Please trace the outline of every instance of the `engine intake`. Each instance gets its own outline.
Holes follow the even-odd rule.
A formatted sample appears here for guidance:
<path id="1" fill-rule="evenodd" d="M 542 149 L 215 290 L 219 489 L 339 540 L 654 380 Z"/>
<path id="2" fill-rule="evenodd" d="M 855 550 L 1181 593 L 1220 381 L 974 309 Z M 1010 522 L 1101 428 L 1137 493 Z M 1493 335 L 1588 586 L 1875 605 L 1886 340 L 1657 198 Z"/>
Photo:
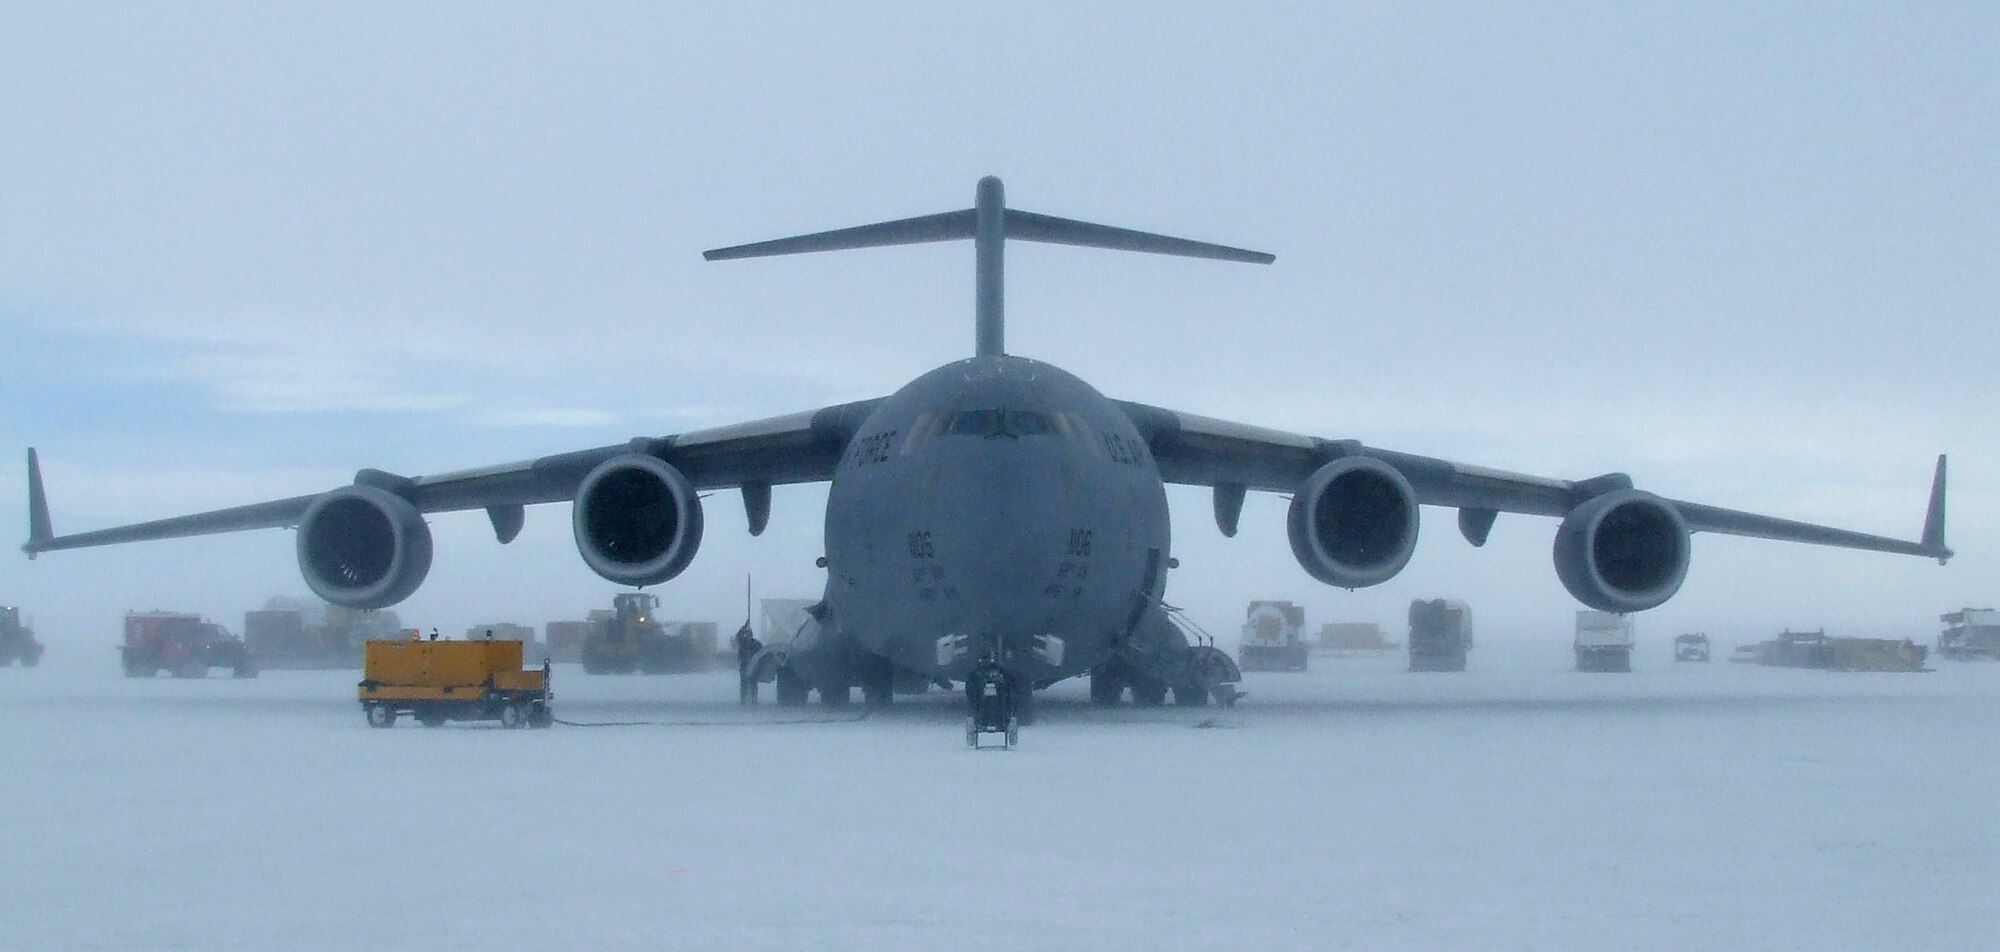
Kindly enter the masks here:
<path id="1" fill-rule="evenodd" d="M 655 457 L 628 453 L 605 461 L 592 470 L 580 483 L 572 508 L 573 531 L 580 553 L 590 568 L 605 579 L 624 585 L 643 586 L 671 580 L 687 567 L 699 547 L 703 529 L 702 508 L 693 485 L 679 470 Z"/>
<path id="2" fill-rule="evenodd" d="M 310 589 L 328 602 L 353 609 L 370 610 L 388 607 L 405 599 L 421 585 L 431 566 L 433 551 L 432 536 L 420 512 L 402 497 L 372 485 L 352 485 L 329 491 L 313 501 L 302 515 L 295 544 L 302 574 Z"/>
<path id="3" fill-rule="evenodd" d="M 1375 585 L 1388 580 L 1404 568 L 1413 553 L 1418 533 L 1419 513 L 1416 495 L 1405 477 L 1393 467 L 1375 458 L 1345 457 L 1326 464 L 1309 476 L 1293 496 L 1287 522 L 1291 548 L 1302 567 L 1319 582 L 1351 589 Z"/>
<path id="4" fill-rule="evenodd" d="M 1562 521 L 1554 542 L 1554 563 L 1563 585 L 1576 599 L 1593 609 L 1619 614 L 1655 608 L 1673 596 L 1682 584 L 1690 561 L 1690 530 L 1678 510 L 1663 498 L 1637 490 L 1625 489 L 1603 493 L 1574 508 Z"/>

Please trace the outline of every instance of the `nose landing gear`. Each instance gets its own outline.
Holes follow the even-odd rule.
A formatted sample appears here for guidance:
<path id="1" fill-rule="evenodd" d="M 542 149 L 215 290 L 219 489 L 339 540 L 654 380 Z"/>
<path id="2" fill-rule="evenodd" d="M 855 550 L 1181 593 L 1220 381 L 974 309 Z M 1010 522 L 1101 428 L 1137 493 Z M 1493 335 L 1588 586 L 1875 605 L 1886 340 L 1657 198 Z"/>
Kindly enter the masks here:
<path id="1" fill-rule="evenodd" d="M 980 662 L 967 677 L 966 688 L 970 711 L 966 727 L 967 746 L 976 749 L 987 747 L 1010 750 L 1018 743 L 1018 728 L 1021 721 L 1017 692 L 1027 687 L 1018 676 L 1010 674 L 998 664 L 989 660 Z"/>

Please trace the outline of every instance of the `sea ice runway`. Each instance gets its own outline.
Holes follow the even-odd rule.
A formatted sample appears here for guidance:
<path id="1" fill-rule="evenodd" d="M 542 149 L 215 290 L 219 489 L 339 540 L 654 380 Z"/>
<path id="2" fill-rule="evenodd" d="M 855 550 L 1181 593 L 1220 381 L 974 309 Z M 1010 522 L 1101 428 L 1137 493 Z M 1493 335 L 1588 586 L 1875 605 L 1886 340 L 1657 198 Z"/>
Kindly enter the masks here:
<path id="1" fill-rule="evenodd" d="M 1465 674 L 1407 675 L 1399 657 L 1315 661 L 1307 675 L 1250 674 L 1238 709 L 1094 709 L 1078 681 L 1057 686 L 1011 753 L 964 749 L 961 696 L 938 691 L 882 712 L 737 707 L 732 674 L 594 678 L 558 665 L 556 713 L 568 721 L 665 721 L 666 725 L 511 731 L 480 725 L 365 727 L 350 672 L 268 672 L 254 681 L 126 681 L 110 660 L 51 653 L 41 670 L 0 669 L 0 829 L 9 911 L 0 946 L 25 949 L 291 948 L 888 949 L 1849 949 L 1986 947 L 2000 934 L 2000 819 L 1989 806 L 2000 779 L 2000 666 L 1937 663 L 1934 674 L 1858 674 L 1673 663 L 1644 644 L 1633 675 L 1574 674 L 1564 643 L 1524 649 L 1486 642 Z"/>

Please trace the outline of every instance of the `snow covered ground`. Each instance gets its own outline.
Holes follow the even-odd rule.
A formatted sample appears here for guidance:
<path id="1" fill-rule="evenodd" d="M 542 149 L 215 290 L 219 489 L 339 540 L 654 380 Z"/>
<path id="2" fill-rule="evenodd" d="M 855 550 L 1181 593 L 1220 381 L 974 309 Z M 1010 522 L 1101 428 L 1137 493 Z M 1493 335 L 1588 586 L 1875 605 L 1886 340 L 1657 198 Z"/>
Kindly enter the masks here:
<path id="1" fill-rule="evenodd" d="M 558 666 L 557 714 L 572 721 L 671 721 L 675 724 L 511 732 L 482 726 L 366 728 L 347 672 L 269 672 L 255 681 L 125 681 L 109 657 L 66 656 L 57 644 L 40 671 L 0 670 L 0 894 L 7 897 L 0 947 L 24 949 L 1294 949 L 1974 949 L 2000 942 L 2000 665 L 1941 664 L 1930 674 L 1843 674 L 1669 662 L 1660 645 L 1629 676 L 1573 674 L 1564 644 L 1525 650 L 1482 644 L 1466 674 L 1404 674 L 1398 657 L 1316 662 L 1308 675 L 1250 675 L 1250 697 L 1235 711 L 1091 709 L 1079 683 L 1058 686 L 1014 753 L 964 750 L 959 699 L 937 693 L 865 719 L 831 720 L 825 709 L 744 711 L 733 703 L 733 675 L 595 678 Z"/>

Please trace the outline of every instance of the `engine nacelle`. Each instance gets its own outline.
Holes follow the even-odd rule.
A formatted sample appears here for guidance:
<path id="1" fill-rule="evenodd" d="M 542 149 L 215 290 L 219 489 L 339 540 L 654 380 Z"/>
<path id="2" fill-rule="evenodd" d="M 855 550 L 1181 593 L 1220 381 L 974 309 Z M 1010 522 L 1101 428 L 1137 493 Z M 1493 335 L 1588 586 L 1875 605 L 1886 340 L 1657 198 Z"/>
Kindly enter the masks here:
<path id="1" fill-rule="evenodd" d="M 1619 489 L 1599 495 L 1574 508 L 1563 520 L 1554 540 L 1554 565 L 1565 588 L 1579 601 L 1595 610 L 1618 613 L 1637 612 L 1658 606 L 1675 594 L 1683 581 L 1690 561 L 1690 530 L 1676 507 L 1658 496 L 1632 489 Z"/>
<path id="2" fill-rule="evenodd" d="M 381 609 L 403 601 L 421 585 L 432 563 L 433 539 L 421 513 L 401 496 L 371 485 L 351 485 L 327 492 L 310 503 L 298 526 L 296 548 L 301 571 L 310 589 L 331 604 L 362 610 Z"/>
<path id="3" fill-rule="evenodd" d="M 693 485 L 679 470 L 655 457 L 633 453 L 608 459 L 590 472 L 580 484 L 572 508 L 573 531 L 579 551 L 590 568 L 605 579 L 624 585 L 643 586 L 668 581 L 686 568 L 698 550 L 703 530 L 702 508 Z"/>
<path id="4" fill-rule="evenodd" d="M 1292 498 L 1287 522 L 1291 548 L 1302 567 L 1318 581 L 1346 588 L 1369 587 L 1387 580 L 1404 568 L 1413 553 L 1418 534 L 1419 510 L 1414 489 L 1397 469 L 1375 458 L 1354 456 L 1338 459 L 1321 467 L 1305 480 Z"/>

